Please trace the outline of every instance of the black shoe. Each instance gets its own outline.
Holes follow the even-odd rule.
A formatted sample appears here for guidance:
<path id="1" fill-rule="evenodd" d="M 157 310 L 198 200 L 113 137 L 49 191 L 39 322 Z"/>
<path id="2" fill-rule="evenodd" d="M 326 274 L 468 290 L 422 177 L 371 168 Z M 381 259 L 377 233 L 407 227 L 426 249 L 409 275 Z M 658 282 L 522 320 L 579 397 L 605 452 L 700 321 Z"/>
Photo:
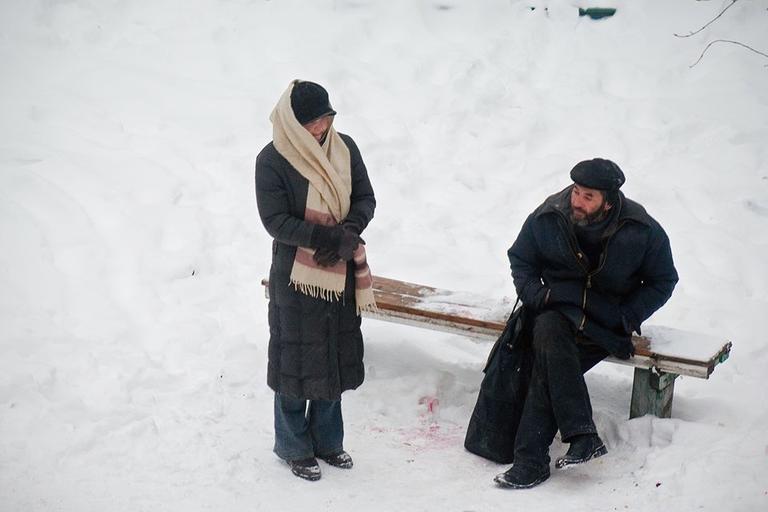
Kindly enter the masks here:
<path id="1" fill-rule="evenodd" d="M 548 465 L 531 465 L 515 463 L 509 470 L 496 476 L 494 480 L 498 485 L 515 489 L 524 489 L 533 487 L 543 482 L 549 478 L 550 472 Z"/>
<path id="2" fill-rule="evenodd" d="M 607 454 L 607 449 L 597 434 L 584 434 L 576 437 L 571 443 L 566 455 L 557 459 L 555 464 L 556 468 L 561 469 L 571 465 L 584 463 L 592 459 Z"/>
<path id="3" fill-rule="evenodd" d="M 345 469 L 349 469 L 353 467 L 353 461 L 350 455 L 346 451 L 342 451 L 336 454 L 328 456 L 319 456 L 319 458 L 327 463 L 332 466 L 339 468 Z"/>
<path id="4" fill-rule="evenodd" d="M 320 468 L 315 457 L 306 458 L 306 459 L 287 461 L 287 462 L 294 475 L 300 478 L 311 481 L 319 480 L 321 476 Z"/>

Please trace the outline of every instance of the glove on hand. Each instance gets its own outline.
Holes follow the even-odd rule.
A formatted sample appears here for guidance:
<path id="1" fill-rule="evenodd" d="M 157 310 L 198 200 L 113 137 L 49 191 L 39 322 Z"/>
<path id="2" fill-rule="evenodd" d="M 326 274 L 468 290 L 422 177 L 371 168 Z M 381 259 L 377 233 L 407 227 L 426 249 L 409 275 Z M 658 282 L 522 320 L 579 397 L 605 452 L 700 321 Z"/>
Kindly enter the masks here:
<path id="1" fill-rule="evenodd" d="M 640 322 L 637 321 L 637 317 L 631 309 L 625 306 L 620 306 L 622 324 L 626 332 L 631 334 L 633 331 L 640 334 Z"/>
<path id="2" fill-rule="evenodd" d="M 338 254 L 341 259 L 348 261 L 352 259 L 355 251 L 360 244 L 365 244 L 364 240 L 356 233 L 351 228 L 343 227 L 338 250 Z"/>
<path id="3" fill-rule="evenodd" d="M 353 232 L 358 235 L 360 235 L 362 231 L 358 225 L 351 221 L 346 221 L 346 220 L 342 223 L 342 227 L 345 229 L 351 230 Z"/>
<path id="4" fill-rule="evenodd" d="M 632 332 L 631 326 L 628 330 L 626 325 L 623 321 L 623 312 L 617 300 L 595 288 L 587 289 L 587 298 L 585 311 L 588 317 L 601 325 L 601 326 L 614 331 L 624 331 L 627 335 Z"/>
<path id="5" fill-rule="evenodd" d="M 561 281 L 552 284 L 549 289 L 549 294 L 546 303 L 547 305 L 556 303 L 574 305 L 581 307 L 583 299 L 584 283 L 577 281 Z"/>
<path id="6" fill-rule="evenodd" d="M 313 256 L 313 260 L 321 267 L 330 267 L 336 265 L 340 259 L 340 256 L 334 251 L 329 250 L 320 248 L 316 250 Z"/>
<path id="7" fill-rule="evenodd" d="M 342 227 L 341 225 L 331 226 L 318 225 L 314 227 L 311 237 L 310 244 L 317 249 L 332 252 L 336 254 L 342 259 L 346 261 L 351 260 L 359 244 L 366 243 L 350 228 Z"/>
<path id="8" fill-rule="evenodd" d="M 630 334 L 618 334 L 615 332 L 601 327 L 593 321 L 587 320 L 583 328 L 584 335 L 605 348 L 613 355 L 620 359 L 627 359 L 634 355 L 634 347 Z"/>
<path id="9" fill-rule="evenodd" d="M 614 354 L 618 359 L 626 360 L 635 355 L 635 350 L 630 337 L 629 342 L 629 346 L 618 351 Z"/>
<path id="10" fill-rule="evenodd" d="M 343 231 L 342 227 L 338 225 L 334 226 L 328 226 L 316 224 L 313 229 L 310 242 L 310 246 L 317 249 L 325 249 L 330 251 L 337 252 L 339 247 L 340 242 Z"/>
<path id="11" fill-rule="evenodd" d="M 635 322 L 633 312 L 626 307 L 607 300 L 601 295 L 590 292 L 588 292 L 587 306 L 586 311 L 587 315 L 592 318 L 606 328 L 617 331 L 622 331 L 627 334 L 632 334 L 632 332 L 640 332 L 639 327 Z"/>

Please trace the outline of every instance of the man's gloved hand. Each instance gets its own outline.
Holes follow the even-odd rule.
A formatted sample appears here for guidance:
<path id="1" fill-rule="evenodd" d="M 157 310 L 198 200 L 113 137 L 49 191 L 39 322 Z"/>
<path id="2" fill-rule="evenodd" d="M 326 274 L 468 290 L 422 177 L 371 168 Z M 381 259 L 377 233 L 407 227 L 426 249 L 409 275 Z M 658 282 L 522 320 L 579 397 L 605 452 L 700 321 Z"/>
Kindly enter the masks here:
<path id="1" fill-rule="evenodd" d="M 636 333 L 640 334 L 640 322 L 637 321 L 637 318 L 632 309 L 626 306 L 620 306 L 622 325 L 627 333 L 638 332 Z"/>
<path id="2" fill-rule="evenodd" d="M 618 334 L 615 332 L 604 328 L 595 322 L 588 319 L 584 322 L 583 331 L 585 336 L 604 347 L 613 355 L 620 359 L 627 359 L 634 355 L 634 346 L 632 342 L 632 338 L 630 334 Z"/>
<path id="3" fill-rule="evenodd" d="M 627 331 L 622 320 L 622 312 L 618 300 L 606 294 L 595 288 L 587 289 L 587 296 L 585 312 L 589 318 L 595 321 L 605 328 L 616 331 L 623 330 L 628 334 L 632 332 L 631 329 Z"/>
<path id="4" fill-rule="evenodd" d="M 550 284 L 549 291 L 545 305 L 556 304 L 564 304 L 575 305 L 580 307 L 583 301 L 584 283 L 580 281 L 561 281 Z"/>
<path id="5" fill-rule="evenodd" d="M 341 259 L 339 255 L 334 251 L 327 249 L 320 248 L 316 250 L 313 256 L 313 260 L 321 267 L 330 267 L 336 265 Z"/>
<path id="6" fill-rule="evenodd" d="M 635 350 L 630 338 L 629 344 L 630 346 L 614 354 L 618 359 L 626 360 L 635 355 Z"/>

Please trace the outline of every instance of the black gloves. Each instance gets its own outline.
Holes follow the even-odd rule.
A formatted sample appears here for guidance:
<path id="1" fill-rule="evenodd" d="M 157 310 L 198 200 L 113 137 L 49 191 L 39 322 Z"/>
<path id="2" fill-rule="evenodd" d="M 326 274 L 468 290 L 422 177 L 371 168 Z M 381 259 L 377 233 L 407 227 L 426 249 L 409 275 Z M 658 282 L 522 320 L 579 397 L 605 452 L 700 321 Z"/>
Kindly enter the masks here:
<path id="1" fill-rule="evenodd" d="M 580 281 L 562 281 L 553 283 L 550 287 L 545 305 L 556 304 L 564 304 L 573 305 L 581 307 L 583 301 L 584 283 Z"/>
<path id="2" fill-rule="evenodd" d="M 627 333 L 638 332 L 636 333 L 640 334 L 640 322 L 638 322 L 633 310 L 625 306 L 620 306 L 622 325 Z"/>
<path id="3" fill-rule="evenodd" d="M 541 285 L 533 297 L 532 302 L 529 306 L 535 311 L 539 312 L 549 307 L 561 310 L 566 306 L 574 306 L 581 309 L 583 298 L 583 291 L 584 287 L 582 281 L 563 281 L 554 283 L 549 286 L 545 285 Z"/>
<path id="4" fill-rule="evenodd" d="M 342 234 L 338 250 L 337 252 L 341 259 L 348 261 L 352 259 L 355 251 L 360 244 L 366 244 L 361 237 L 349 228 L 345 227 L 341 227 Z"/>
<path id="5" fill-rule="evenodd" d="M 626 334 L 630 334 L 634 331 L 639 332 L 639 326 L 631 309 L 621 304 L 618 300 L 604 294 L 593 288 L 587 291 L 587 301 L 586 310 L 587 316 L 607 328 L 618 332 L 623 330 Z"/>
<path id="6" fill-rule="evenodd" d="M 634 346 L 632 342 L 632 338 L 630 334 L 618 334 L 614 331 L 603 328 L 596 323 L 587 319 L 583 327 L 583 332 L 585 336 L 604 347 L 613 355 L 620 359 L 627 359 L 634 355 Z"/>
<path id="7" fill-rule="evenodd" d="M 634 346 L 631 340 L 631 336 L 629 336 L 624 342 L 621 348 L 614 353 L 613 355 L 620 359 L 625 360 L 635 355 L 635 351 Z"/>
<path id="8" fill-rule="evenodd" d="M 351 260 L 358 245 L 365 243 L 354 230 L 354 224 L 345 225 L 327 226 L 317 224 L 314 227 L 310 242 L 312 246 L 317 249 L 313 258 L 319 265 L 324 266 L 334 265 L 340 259 L 346 261 Z"/>
<path id="9" fill-rule="evenodd" d="M 328 267 L 336 265 L 341 259 L 339 255 L 334 251 L 327 249 L 316 249 L 312 259 L 321 267 Z"/>
<path id="10" fill-rule="evenodd" d="M 362 231 L 362 229 L 355 223 L 354 222 L 345 220 L 342 224 L 343 228 L 351 231 L 358 235 L 360 235 Z"/>
<path id="11" fill-rule="evenodd" d="M 634 355 L 634 348 L 631 335 L 633 331 L 639 332 L 633 311 L 609 295 L 603 293 L 595 287 L 585 288 L 585 282 L 573 280 L 553 282 L 548 289 L 544 306 L 555 309 L 567 317 L 576 328 L 581 330 L 586 337 L 604 347 L 614 356 L 621 359 L 627 359 Z M 586 308 L 583 310 L 585 294 L 586 292 Z"/>

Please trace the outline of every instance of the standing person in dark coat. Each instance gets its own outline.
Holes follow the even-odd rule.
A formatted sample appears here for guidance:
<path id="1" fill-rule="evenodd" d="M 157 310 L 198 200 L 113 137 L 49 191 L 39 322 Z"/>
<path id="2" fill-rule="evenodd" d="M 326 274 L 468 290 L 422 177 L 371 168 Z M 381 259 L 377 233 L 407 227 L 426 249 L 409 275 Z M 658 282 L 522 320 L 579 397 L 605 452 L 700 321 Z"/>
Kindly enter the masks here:
<path id="1" fill-rule="evenodd" d="M 518 237 L 508 252 L 515 288 L 524 305 L 534 311 L 532 346 L 534 365 L 519 427 L 516 435 L 513 467 L 494 478 L 499 485 L 515 488 L 529 488 L 549 478 L 549 447 L 559 428 L 563 442 L 570 443 L 567 453 L 555 461 L 557 469 L 585 462 L 608 453 L 593 423 L 590 400 L 583 373 L 610 354 L 625 360 L 633 355 L 632 332 L 640 333 L 641 324 L 668 300 L 678 280 L 667 235 L 659 224 L 637 203 L 626 198 L 619 189 L 626 179 L 621 169 L 611 161 L 598 158 L 578 163 L 570 173 L 573 184 L 550 197 L 527 218 Z"/>
<path id="2" fill-rule="evenodd" d="M 270 331 L 267 384 L 274 390 L 275 453 L 287 462 L 296 476 L 315 481 L 321 476 L 317 458 L 339 468 L 351 468 L 354 462 L 343 447 L 343 421 L 341 411 L 341 392 L 359 387 L 364 377 L 361 311 L 375 307 L 371 275 L 360 235 L 373 217 L 376 201 L 360 152 L 351 137 L 335 132 L 333 122 L 336 114 L 323 87 L 313 82 L 293 80 L 272 112 L 273 140 L 257 156 L 255 178 L 258 209 L 265 228 L 273 238 L 269 290 L 270 297 L 268 316 Z"/>

